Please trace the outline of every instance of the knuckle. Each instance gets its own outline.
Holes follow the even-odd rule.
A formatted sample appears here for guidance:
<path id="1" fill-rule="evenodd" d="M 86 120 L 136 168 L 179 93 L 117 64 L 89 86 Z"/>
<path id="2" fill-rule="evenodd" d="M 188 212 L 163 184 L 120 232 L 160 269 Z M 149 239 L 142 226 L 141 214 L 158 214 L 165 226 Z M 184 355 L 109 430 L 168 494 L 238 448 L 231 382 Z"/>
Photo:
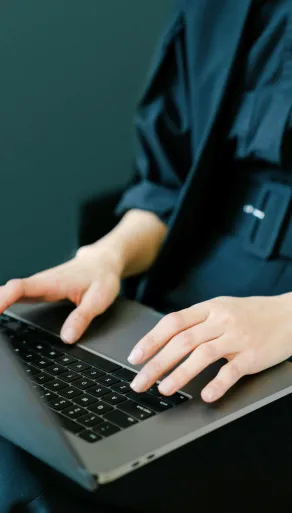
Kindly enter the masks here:
<path id="1" fill-rule="evenodd" d="M 23 290 L 24 292 L 24 280 L 20 279 L 12 279 L 8 281 L 6 285 L 12 290 L 15 291 L 19 291 L 20 294 Z"/>
<path id="2" fill-rule="evenodd" d="M 200 345 L 197 350 L 199 353 L 201 358 L 204 360 L 212 362 L 213 361 L 217 359 L 218 353 L 215 346 L 212 342 L 207 342 L 205 343 Z"/>
<path id="3" fill-rule="evenodd" d="M 251 346 L 252 340 L 252 336 L 250 332 L 244 329 L 240 329 L 242 330 L 237 330 L 237 334 L 238 338 L 241 342 L 241 346 L 245 349 L 247 349 Z"/>
<path id="4" fill-rule="evenodd" d="M 183 316 L 181 312 L 174 312 L 167 315 L 162 319 L 161 324 L 166 327 L 170 330 L 174 332 L 178 332 L 182 330 L 184 326 L 184 320 Z"/>
<path id="5" fill-rule="evenodd" d="M 177 342 L 179 346 L 181 346 L 187 350 L 189 350 L 193 348 L 194 344 L 194 338 L 192 334 L 189 330 L 187 330 L 183 332 L 177 337 Z"/>
<path id="6" fill-rule="evenodd" d="M 76 252 L 76 257 L 79 257 L 87 254 L 88 252 L 88 245 L 87 245 L 80 247 Z"/>
<path id="7" fill-rule="evenodd" d="M 147 373 L 152 376 L 161 375 L 163 368 L 162 362 L 157 358 L 154 358 L 149 364 L 148 370 L 146 367 L 145 369 Z"/>
<path id="8" fill-rule="evenodd" d="M 221 325 L 228 326 L 234 326 L 234 325 L 236 322 L 236 316 L 232 309 L 226 306 L 221 306 L 218 312 L 219 318 Z"/>
<path id="9" fill-rule="evenodd" d="M 54 290 L 59 293 L 64 286 L 64 277 L 63 280 L 61 274 L 60 276 L 56 273 L 47 276 L 47 280 L 46 284 L 48 289 L 53 290 Z M 41 276 L 40 279 L 42 279 Z"/>
<path id="10" fill-rule="evenodd" d="M 230 301 L 230 297 L 228 296 L 219 296 L 217 299 L 217 301 L 223 304 L 228 303 Z"/>
<path id="11" fill-rule="evenodd" d="M 230 362 L 228 365 L 228 376 L 232 382 L 236 382 L 237 381 L 241 378 L 242 374 L 242 371 L 240 367 L 237 363 L 233 362 Z"/>

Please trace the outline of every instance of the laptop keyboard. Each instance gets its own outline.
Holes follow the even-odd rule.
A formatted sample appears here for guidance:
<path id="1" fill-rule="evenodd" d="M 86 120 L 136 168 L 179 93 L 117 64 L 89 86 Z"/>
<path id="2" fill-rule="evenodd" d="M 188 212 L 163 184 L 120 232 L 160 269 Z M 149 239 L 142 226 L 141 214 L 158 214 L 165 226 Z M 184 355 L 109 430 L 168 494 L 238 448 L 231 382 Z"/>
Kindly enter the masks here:
<path id="1" fill-rule="evenodd" d="M 146 393 L 138 394 L 131 389 L 129 384 L 133 379 L 136 373 L 113 362 L 76 346 L 65 346 L 58 337 L 50 334 L 40 328 L 36 328 L 22 321 L 17 320 L 3 313 L 0 317 L 0 330 L 4 330 L 11 340 L 11 345 L 23 364 L 24 368 L 32 383 L 50 408 L 55 412 L 64 428 L 89 443 L 94 443 L 175 406 L 187 401 L 189 397 L 180 392 L 166 398 L 159 393 L 157 383 Z"/>

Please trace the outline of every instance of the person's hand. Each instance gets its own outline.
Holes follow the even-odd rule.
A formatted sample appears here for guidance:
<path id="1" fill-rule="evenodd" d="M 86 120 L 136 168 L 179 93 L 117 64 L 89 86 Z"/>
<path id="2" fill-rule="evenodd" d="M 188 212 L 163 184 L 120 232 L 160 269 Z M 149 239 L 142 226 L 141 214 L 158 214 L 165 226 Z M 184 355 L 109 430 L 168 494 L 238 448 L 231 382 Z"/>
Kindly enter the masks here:
<path id="1" fill-rule="evenodd" d="M 105 240 L 101 240 L 93 245 L 81 248 L 73 259 L 61 265 L 27 278 L 10 280 L 6 285 L 0 287 L 0 312 L 2 312 L 17 302 L 37 301 L 52 302 L 67 299 L 74 303 L 76 307 L 67 319 L 62 329 L 61 336 L 64 342 L 72 343 L 78 340 L 94 317 L 102 313 L 114 302 L 120 291 L 121 267 L 115 253 Z"/>
<path id="2" fill-rule="evenodd" d="M 227 297 L 217 298 L 165 316 L 135 347 L 129 357 L 130 364 L 141 364 L 149 360 L 131 384 L 132 388 L 137 392 L 144 392 L 160 379 L 159 392 L 168 397 L 179 390 L 208 366 L 222 358 L 227 360 L 215 378 L 202 390 L 202 399 L 207 402 L 218 401 L 242 376 L 253 374 L 275 365 L 289 358 L 292 353 L 292 298 L 290 293 L 282 296 L 272 297 L 232 298 Z"/>
<path id="3" fill-rule="evenodd" d="M 0 314 L 16 302 L 46 301 L 51 302 L 67 299 L 76 304 L 76 308 L 67 318 L 61 332 L 61 336 L 64 342 L 72 343 L 78 340 L 94 318 L 109 308 L 119 294 L 122 279 L 145 272 L 149 269 L 155 260 L 166 234 L 166 226 L 156 215 L 150 212 L 133 209 L 127 212 L 111 232 L 93 244 L 80 248 L 75 258 L 66 263 L 28 278 L 9 281 L 5 286 L 0 287 Z"/>

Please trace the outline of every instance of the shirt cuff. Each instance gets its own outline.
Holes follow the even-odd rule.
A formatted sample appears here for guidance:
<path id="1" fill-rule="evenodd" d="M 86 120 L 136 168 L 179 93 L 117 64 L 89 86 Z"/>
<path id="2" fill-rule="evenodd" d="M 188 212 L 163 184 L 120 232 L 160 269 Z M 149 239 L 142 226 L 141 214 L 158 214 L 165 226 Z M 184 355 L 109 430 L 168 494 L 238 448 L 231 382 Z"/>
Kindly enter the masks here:
<path id="1" fill-rule="evenodd" d="M 179 193 L 179 189 L 171 189 L 145 180 L 131 187 L 125 192 L 115 210 L 115 215 L 122 216 L 129 210 L 136 209 L 153 212 L 165 223 L 167 224 L 177 202 Z"/>

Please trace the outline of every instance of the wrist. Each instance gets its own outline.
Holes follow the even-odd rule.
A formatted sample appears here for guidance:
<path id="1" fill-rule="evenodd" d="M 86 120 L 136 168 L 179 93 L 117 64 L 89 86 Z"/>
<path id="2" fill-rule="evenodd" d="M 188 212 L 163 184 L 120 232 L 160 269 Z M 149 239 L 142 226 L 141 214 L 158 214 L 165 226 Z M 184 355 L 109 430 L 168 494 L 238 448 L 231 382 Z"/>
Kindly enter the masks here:
<path id="1" fill-rule="evenodd" d="M 87 264 L 91 265 L 92 264 L 97 265 L 102 261 L 106 263 L 107 267 L 110 267 L 115 274 L 121 279 L 126 264 L 124 259 L 124 255 L 122 249 L 115 238 L 109 234 L 104 237 L 96 242 L 92 244 L 79 248 L 76 254 L 75 258 L 81 259 L 87 261 Z"/>
<path id="2" fill-rule="evenodd" d="M 77 256 L 84 255 L 95 260 L 94 261 L 102 259 L 114 269 L 117 275 L 122 279 L 148 271 L 156 258 L 164 238 L 166 231 L 166 226 L 152 213 L 141 211 L 130 211 L 124 216 L 120 222 L 114 229 L 101 239 L 92 245 L 82 248 L 78 251 Z"/>

